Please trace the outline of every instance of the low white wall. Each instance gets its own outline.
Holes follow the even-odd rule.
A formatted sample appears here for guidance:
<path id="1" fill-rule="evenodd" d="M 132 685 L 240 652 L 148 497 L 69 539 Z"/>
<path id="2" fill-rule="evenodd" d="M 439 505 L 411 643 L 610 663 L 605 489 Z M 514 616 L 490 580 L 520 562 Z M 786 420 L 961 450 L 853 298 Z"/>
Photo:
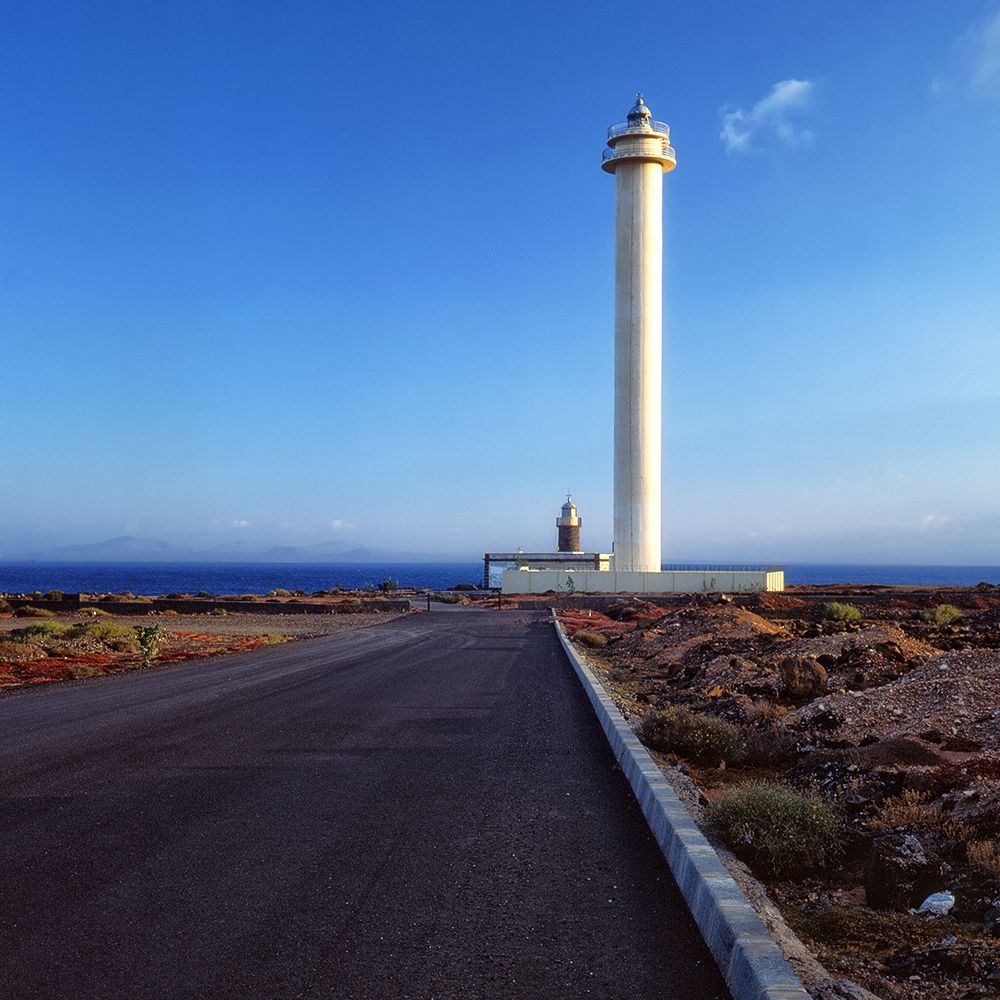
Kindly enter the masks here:
<path id="1" fill-rule="evenodd" d="M 503 594 L 539 594 L 551 591 L 566 593 L 684 593 L 779 591 L 784 590 L 784 571 L 693 571 L 628 572 L 581 570 L 534 570 L 510 569 L 503 573 L 502 590 Z"/>

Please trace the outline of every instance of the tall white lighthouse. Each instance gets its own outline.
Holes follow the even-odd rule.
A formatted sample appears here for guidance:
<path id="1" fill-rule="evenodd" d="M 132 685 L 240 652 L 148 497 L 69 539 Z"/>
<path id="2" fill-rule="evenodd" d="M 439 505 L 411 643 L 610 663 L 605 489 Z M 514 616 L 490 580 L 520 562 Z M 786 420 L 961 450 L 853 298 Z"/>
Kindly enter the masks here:
<path id="1" fill-rule="evenodd" d="M 661 560 L 662 215 L 662 175 L 676 167 L 675 151 L 670 145 L 669 126 L 654 120 L 640 93 L 625 122 L 610 126 L 601 167 L 616 176 L 615 268 L 615 417 L 614 440 L 614 569 L 618 571 L 660 571 Z"/>

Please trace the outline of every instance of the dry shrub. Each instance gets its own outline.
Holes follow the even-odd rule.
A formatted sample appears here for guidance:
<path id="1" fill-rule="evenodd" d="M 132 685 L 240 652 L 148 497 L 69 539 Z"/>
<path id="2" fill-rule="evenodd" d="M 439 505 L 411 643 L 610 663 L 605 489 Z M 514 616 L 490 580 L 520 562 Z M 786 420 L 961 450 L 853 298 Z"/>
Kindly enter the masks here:
<path id="1" fill-rule="evenodd" d="M 777 766 L 787 764 L 798 755 L 798 747 L 796 739 L 792 734 L 784 730 L 765 728 L 751 730 L 744 740 L 744 750 L 746 763 L 767 766 Z"/>
<path id="2" fill-rule="evenodd" d="M 0 613 L 11 613 L 11 607 L 8 602 L 4 599 L 0 598 Z"/>
<path id="3" fill-rule="evenodd" d="M 89 665 L 70 665 L 65 668 L 68 679 L 81 680 L 103 675 L 104 671 L 101 667 Z"/>
<path id="4" fill-rule="evenodd" d="M 764 725 L 773 722 L 785 714 L 786 709 L 777 703 L 763 698 L 754 702 L 746 711 L 745 718 L 748 725 Z"/>
<path id="5" fill-rule="evenodd" d="M 735 788 L 708 806 L 707 815 L 733 851 L 762 875 L 778 878 L 792 877 L 812 871 L 827 869 L 844 855 L 847 839 L 846 828 L 840 812 L 834 804 L 817 796 L 804 794 L 784 783 L 748 782 Z"/>
<path id="6" fill-rule="evenodd" d="M 886 799 L 878 806 L 870 825 L 876 830 L 884 830 L 894 828 L 930 824 L 940 819 L 941 814 L 938 807 L 930 803 L 930 793 L 912 790 L 906 790 L 899 796 Z"/>
<path id="7" fill-rule="evenodd" d="M 993 840 L 974 840 L 967 843 L 966 850 L 969 863 L 980 870 L 991 878 L 1000 879 L 1000 842 Z"/>
<path id="8" fill-rule="evenodd" d="M 55 612 L 47 609 L 39 608 L 29 605 L 25 605 L 15 609 L 13 613 L 15 617 L 40 618 L 47 619 L 56 618 Z"/>
<path id="9" fill-rule="evenodd" d="M 279 633 L 270 633 L 265 636 L 265 644 L 269 646 L 284 644 L 288 641 L 289 637 L 286 635 Z"/>
<path id="10" fill-rule="evenodd" d="M 579 630 L 574 634 L 573 639 L 577 642 L 591 648 L 602 648 L 607 645 L 608 639 L 600 633 L 588 630 Z"/>
<path id="11" fill-rule="evenodd" d="M 947 841 L 953 843 L 967 843 L 975 839 L 976 833 L 975 827 L 967 821 L 950 818 L 943 821 L 941 827 L 942 833 Z"/>
<path id="12" fill-rule="evenodd" d="M 743 755 L 743 731 L 736 725 L 718 717 L 695 713 L 680 707 L 672 706 L 665 709 L 652 711 L 643 718 L 636 729 L 637 734 L 644 744 L 652 750 L 674 752 L 701 765 L 715 766 L 737 760 Z"/>
<path id="13" fill-rule="evenodd" d="M 130 627 L 107 622 L 96 622 L 72 627 L 72 634 L 67 637 L 72 640 L 79 640 L 100 645 L 117 652 L 136 652 L 138 648 L 135 631 Z"/>
<path id="14" fill-rule="evenodd" d="M 80 613 L 91 618 L 108 618 L 112 615 L 107 611 L 101 608 L 93 607 L 89 607 L 81 609 Z"/>
<path id="15" fill-rule="evenodd" d="M 17 661 L 37 659 L 43 655 L 43 651 L 37 646 L 33 644 L 0 639 L 0 661 Z"/>

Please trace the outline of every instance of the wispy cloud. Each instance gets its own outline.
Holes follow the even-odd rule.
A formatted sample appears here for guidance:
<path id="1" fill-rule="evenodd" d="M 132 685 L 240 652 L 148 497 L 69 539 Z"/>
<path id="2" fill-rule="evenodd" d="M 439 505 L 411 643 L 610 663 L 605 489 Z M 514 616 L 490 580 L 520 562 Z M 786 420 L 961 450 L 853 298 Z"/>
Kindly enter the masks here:
<path id="1" fill-rule="evenodd" d="M 945 514 L 923 514 L 919 521 L 919 529 L 922 531 L 930 531 L 943 529 L 951 525 L 954 519 L 951 515 Z"/>
<path id="2" fill-rule="evenodd" d="M 815 133 L 808 129 L 799 128 L 792 119 L 810 106 L 815 85 L 813 81 L 791 79 L 776 83 L 768 94 L 748 109 L 726 106 L 721 109 L 722 121 L 720 136 L 728 152 L 749 152 L 755 148 L 755 140 L 775 136 L 780 142 L 790 146 L 811 142 L 815 137 Z"/>
<path id="3" fill-rule="evenodd" d="M 243 519 L 236 519 L 232 521 L 232 528 L 237 529 L 246 529 L 251 527 L 250 521 Z"/>
<path id="4" fill-rule="evenodd" d="M 948 70 L 931 80 L 931 92 L 939 96 L 953 95 L 975 99 L 1000 99 L 1000 9 L 991 16 L 973 24 L 955 40 L 951 47 Z"/>

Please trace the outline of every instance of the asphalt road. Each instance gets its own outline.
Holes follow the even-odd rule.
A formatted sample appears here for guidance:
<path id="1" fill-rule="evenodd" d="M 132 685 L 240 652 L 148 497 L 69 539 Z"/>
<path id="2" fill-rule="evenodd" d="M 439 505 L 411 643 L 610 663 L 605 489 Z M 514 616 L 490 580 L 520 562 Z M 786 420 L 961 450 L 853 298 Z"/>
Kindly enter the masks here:
<path id="1" fill-rule="evenodd" d="M 2 998 L 343 998 L 353 1000 L 408 998 L 725 998 L 726 992 L 546 618 L 539 614 L 471 610 L 424 613 L 369 630 L 153 671 L 39 688 L 0 699 L 0 990 Z"/>

